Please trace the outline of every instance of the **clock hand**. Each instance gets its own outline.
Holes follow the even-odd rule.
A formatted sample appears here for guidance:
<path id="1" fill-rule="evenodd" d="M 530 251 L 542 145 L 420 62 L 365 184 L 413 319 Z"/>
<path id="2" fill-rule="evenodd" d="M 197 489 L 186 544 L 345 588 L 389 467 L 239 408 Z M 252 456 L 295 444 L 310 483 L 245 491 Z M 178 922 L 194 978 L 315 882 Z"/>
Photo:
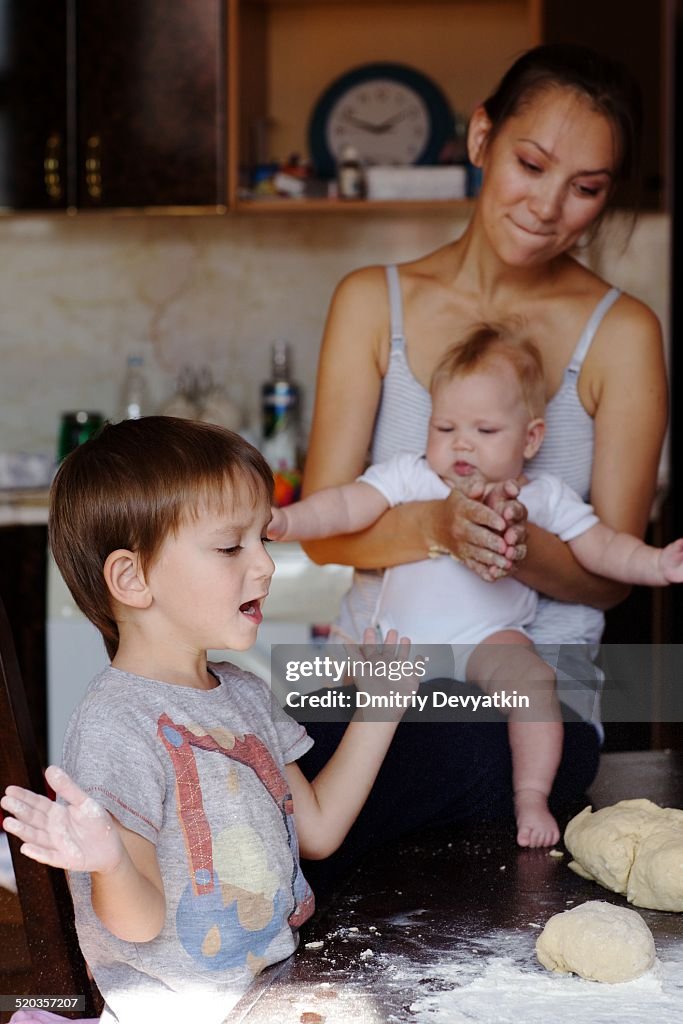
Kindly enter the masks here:
<path id="1" fill-rule="evenodd" d="M 379 134 L 383 134 L 389 131 L 398 123 L 405 118 L 414 114 L 414 111 L 410 109 L 404 109 L 391 116 L 391 117 L 375 126 L 375 131 Z"/>
<path id="2" fill-rule="evenodd" d="M 343 115 L 343 119 L 350 124 L 359 129 L 375 134 L 381 133 L 384 129 L 380 126 L 375 125 L 375 124 L 356 117 L 348 111 Z"/>

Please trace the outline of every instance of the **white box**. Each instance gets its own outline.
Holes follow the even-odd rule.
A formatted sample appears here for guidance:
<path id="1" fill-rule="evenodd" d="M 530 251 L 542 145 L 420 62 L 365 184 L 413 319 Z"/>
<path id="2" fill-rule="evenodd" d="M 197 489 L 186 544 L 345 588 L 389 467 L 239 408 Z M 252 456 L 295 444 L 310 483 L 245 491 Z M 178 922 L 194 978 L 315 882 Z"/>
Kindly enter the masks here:
<path id="1" fill-rule="evenodd" d="M 434 166 L 389 166 L 378 165 L 368 167 L 366 171 L 367 189 L 367 199 L 372 200 L 452 200 L 463 199 L 466 195 L 466 168 L 460 165 Z"/>

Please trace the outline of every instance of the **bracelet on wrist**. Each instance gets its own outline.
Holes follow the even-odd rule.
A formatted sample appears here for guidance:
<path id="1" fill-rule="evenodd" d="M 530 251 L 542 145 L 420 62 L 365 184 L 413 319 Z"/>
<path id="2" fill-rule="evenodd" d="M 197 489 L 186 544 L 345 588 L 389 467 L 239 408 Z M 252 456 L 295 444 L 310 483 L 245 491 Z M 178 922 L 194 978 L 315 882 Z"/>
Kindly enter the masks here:
<path id="1" fill-rule="evenodd" d="M 428 549 L 428 558 L 438 558 L 444 556 L 449 556 L 454 560 L 459 562 L 461 560 L 449 549 L 436 544 L 431 544 Z"/>

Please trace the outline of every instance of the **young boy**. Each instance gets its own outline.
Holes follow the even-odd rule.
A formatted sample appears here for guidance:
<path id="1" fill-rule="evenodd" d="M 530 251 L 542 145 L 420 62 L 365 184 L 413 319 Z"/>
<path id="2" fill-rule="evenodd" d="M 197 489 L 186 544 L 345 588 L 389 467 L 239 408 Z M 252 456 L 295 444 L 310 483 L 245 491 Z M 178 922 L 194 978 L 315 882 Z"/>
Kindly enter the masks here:
<path id="1" fill-rule="evenodd" d="M 483 480 L 489 491 L 494 484 L 511 480 L 520 483 L 519 500 L 527 506 L 529 519 L 565 540 L 580 563 L 593 573 L 631 583 L 662 585 L 683 580 L 683 540 L 659 551 L 631 536 L 619 534 L 599 522 L 592 509 L 560 480 L 545 474 L 529 479 L 522 476 L 525 460 L 533 459 L 543 440 L 544 387 L 542 363 L 537 347 L 500 324 L 477 327 L 463 343 L 449 350 L 434 373 L 431 389 L 432 411 L 425 457 L 404 454 L 372 467 L 354 483 L 318 492 L 296 505 L 275 511 L 267 533 L 274 539 L 304 539 L 357 531 L 369 526 L 390 506 L 408 501 L 443 498 L 466 481 Z M 553 845 L 559 838 L 559 829 L 548 807 L 548 799 L 561 756 L 563 732 L 552 669 L 537 655 L 525 630 L 533 621 L 538 595 L 512 576 L 488 583 L 451 557 L 439 557 L 386 570 L 374 617 L 381 630 L 391 626 L 409 634 L 416 644 L 455 644 L 456 677 L 478 684 L 489 695 L 506 688 L 530 699 L 530 712 L 511 710 L 509 724 L 518 843 L 523 846 Z"/>
<path id="2" fill-rule="evenodd" d="M 313 741 L 275 705 L 264 682 L 228 663 L 207 664 L 207 648 L 244 650 L 254 643 L 274 566 L 264 546 L 272 499 L 273 478 L 261 454 L 235 434 L 210 425 L 158 416 L 109 426 L 69 456 L 58 471 L 51 493 L 49 532 L 54 557 L 79 607 L 100 629 L 113 662 L 92 683 L 69 723 L 64 746 L 64 771 L 53 766 L 45 774 L 60 803 L 11 786 L 2 800 L 6 829 L 23 840 L 22 852 L 36 860 L 69 870 L 80 944 L 106 1003 L 102 1021 L 222 1021 L 257 972 L 290 955 L 297 946 L 297 928 L 313 913 L 314 899 L 299 866 L 299 846 L 307 857 L 324 858 L 340 844 L 365 801 L 398 722 L 351 722 L 334 757 L 310 785 L 295 763 Z"/>

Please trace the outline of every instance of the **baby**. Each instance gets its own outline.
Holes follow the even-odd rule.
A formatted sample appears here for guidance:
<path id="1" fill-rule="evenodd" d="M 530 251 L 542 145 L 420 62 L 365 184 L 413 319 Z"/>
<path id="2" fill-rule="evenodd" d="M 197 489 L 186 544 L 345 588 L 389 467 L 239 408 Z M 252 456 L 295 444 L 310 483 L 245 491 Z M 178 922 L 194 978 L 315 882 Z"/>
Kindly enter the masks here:
<path id="1" fill-rule="evenodd" d="M 314 897 L 300 869 L 299 850 L 309 858 L 324 858 L 341 843 L 366 799 L 399 722 L 351 721 L 334 756 L 311 784 L 295 763 L 312 745 L 304 729 L 281 712 L 264 681 L 227 663 L 207 663 L 206 649 L 245 650 L 255 642 L 274 566 L 264 544 L 273 495 L 273 477 L 262 456 L 239 436 L 217 427 L 160 416 L 110 425 L 64 460 L 52 486 L 49 529 L 53 555 L 79 607 L 100 629 L 113 662 L 91 682 L 67 729 L 62 768 L 51 766 L 45 774 L 60 803 L 10 785 L 2 799 L 5 829 L 20 838 L 24 855 L 69 871 L 80 945 L 106 1003 L 103 1022 L 222 1021 L 256 974 L 295 951 L 298 927 L 313 913 Z M 389 651 L 397 637 L 387 636 Z"/>
<path id="2" fill-rule="evenodd" d="M 355 483 L 319 491 L 296 505 L 274 511 L 267 533 L 275 540 L 308 539 L 357 531 L 368 527 L 391 506 L 409 501 L 444 498 L 465 481 L 481 480 L 489 491 L 500 482 L 514 480 L 520 484 L 519 500 L 528 508 L 529 520 L 566 540 L 578 561 L 591 572 L 628 583 L 659 585 L 683 581 L 683 540 L 659 550 L 599 522 L 592 509 L 558 478 L 545 474 L 523 476 L 524 463 L 537 453 L 543 440 L 545 398 L 542 360 L 535 345 L 504 325 L 486 324 L 476 327 L 463 343 L 450 349 L 435 370 L 431 385 L 432 407 L 426 455 L 402 454 L 369 468 Z M 507 689 L 529 698 L 530 710 L 510 710 L 508 727 L 513 767 L 513 785 L 518 843 L 523 846 L 550 846 L 559 839 L 559 829 L 547 801 L 562 754 L 563 730 L 553 671 L 537 654 L 526 631 L 534 617 L 538 594 L 511 576 L 488 583 L 446 553 L 434 552 L 438 557 L 385 570 L 374 618 L 381 630 L 390 626 L 410 635 L 415 644 L 455 644 L 456 677 L 474 682 L 490 696 Z"/>

